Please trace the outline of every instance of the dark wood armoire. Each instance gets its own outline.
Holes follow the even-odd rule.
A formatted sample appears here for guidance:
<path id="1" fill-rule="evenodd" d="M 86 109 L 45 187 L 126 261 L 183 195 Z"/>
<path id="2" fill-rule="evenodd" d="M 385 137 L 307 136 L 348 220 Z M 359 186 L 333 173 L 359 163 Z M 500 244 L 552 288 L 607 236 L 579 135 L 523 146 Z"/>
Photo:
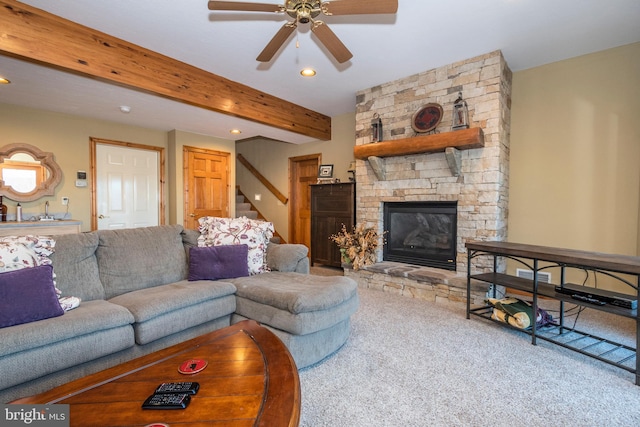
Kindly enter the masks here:
<path id="1" fill-rule="evenodd" d="M 311 265 L 318 264 L 340 267 L 341 263 L 340 251 L 336 243 L 330 240 L 330 236 L 340 231 L 344 224 L 350 232 L 355 222 L 355 182 L 347 183 L 321 184 L 311 184 Z"/>

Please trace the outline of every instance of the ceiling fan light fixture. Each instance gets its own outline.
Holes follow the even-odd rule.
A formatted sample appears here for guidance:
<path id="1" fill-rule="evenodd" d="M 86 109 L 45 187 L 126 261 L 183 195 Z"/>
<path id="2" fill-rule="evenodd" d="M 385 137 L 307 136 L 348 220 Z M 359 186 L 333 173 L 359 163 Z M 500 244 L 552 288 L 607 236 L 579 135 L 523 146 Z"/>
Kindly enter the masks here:
<path id="1" fill-rule="evenodd" d="M 309 10 L 307 9 L 300 9 L 298 12 L 298 20 L 299 22 L 304 24 L 310 22 L 311 18 L 311 14 Z"/>
<path id="2" fill-rule="evenodd" d="M 312 68 L 309 67 L 302 69 L 300 72 L 301 75 L 305 77 L 312 77 L 316 75 L 316 71 Z"/>

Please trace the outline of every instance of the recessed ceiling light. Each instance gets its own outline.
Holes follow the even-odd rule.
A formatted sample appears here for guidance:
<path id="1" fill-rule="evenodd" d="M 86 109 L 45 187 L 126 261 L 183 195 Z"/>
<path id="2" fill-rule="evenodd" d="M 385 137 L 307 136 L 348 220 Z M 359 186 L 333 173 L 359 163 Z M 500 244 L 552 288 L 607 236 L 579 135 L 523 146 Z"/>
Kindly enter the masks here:
<path id="1" fill-rule="evenodd" d="M 11 83 L 10 80 L 6 79 L 7 78 L 0 77 L 0 84 L 9 84 Z"/>
<path id="2" fill-rule="evenodd" d="M 304 68 L 304 69 L 300 71 L 300 74 L 305 77 L 312 77 L 316 75 L 316 71 L 314 69 L 310 68 Z"/>
<path id="3" fill-rule="evenodd" d="M 124 105 L 122 106 L 119 107 L 119 108 L 121 112 L 126 114 L 130 113 L 131 109 L 131 107 Z"/>
<path id="4" fill-rule="evenodd" d="M 230 133 L 233 134 L 240 134 L 242 133 L 241 130 L 237 129 L 234 129 L 230 130 Z"/>

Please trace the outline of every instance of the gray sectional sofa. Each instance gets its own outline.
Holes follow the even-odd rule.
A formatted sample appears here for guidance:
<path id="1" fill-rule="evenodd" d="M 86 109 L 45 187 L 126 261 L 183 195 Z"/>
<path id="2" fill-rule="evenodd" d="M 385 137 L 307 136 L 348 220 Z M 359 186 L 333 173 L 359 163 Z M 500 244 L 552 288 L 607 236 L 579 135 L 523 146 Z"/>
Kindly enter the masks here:
<path id="1" fill-rule="evenodd" d="M 351 316 L 358 307 L 357 284 L 352 280 L 343 276 L 325 277 L 310 275 L 306 247 L 301 245 L 269 243 L 266 253 L 270 272 L 232 279 L 187 281 L 189 248 L 196 246 L 199 232 L 174 225 L 120 230 L 113 230 L 55 236 L 55 251 L 51 257 L 57 285 L 64 295 L 82 298 L 81 305 L 61 316 L 0 329 L 0 402 L 7 402 L 44 391 L 69 381 L 246 319 L 254 319 L 270 329 L 286 343 L 299 369 L 316 363 L 339 349 L 348 338 Z"/>

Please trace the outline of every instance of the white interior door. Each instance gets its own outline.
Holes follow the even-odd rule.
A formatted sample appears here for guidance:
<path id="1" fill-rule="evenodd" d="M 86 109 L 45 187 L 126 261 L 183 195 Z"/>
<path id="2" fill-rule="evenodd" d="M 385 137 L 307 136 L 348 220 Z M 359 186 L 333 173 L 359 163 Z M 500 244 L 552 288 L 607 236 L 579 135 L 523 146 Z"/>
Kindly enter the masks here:
<path id="1" fill-rule="evenodd" d="M 159 155 L 157 151 L 147 150 L 107 144 L 96 144 L 95 156 L 96 172 L 96 193 L 97 221 L 98 229 L 117 229 L 142 227 L 159 225 Z"/>

